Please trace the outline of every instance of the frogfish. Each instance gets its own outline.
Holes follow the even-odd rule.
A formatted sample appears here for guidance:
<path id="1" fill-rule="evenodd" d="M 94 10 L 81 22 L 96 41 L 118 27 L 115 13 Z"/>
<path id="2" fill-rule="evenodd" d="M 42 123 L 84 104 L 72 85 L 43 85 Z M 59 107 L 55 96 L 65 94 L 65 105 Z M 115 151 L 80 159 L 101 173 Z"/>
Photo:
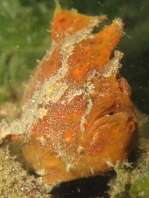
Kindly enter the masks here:
<path id="1" fill-rule="evenodd" d="M 50 49 L 40 63 L 26 89 L 22 101 L 22 115 L 20 119 L 16 120 L 11 124 L 1 124 L 1 139 L 8 135 L 11 141 L 21 141 L 23 154 L 28 163 L 36 172 L 40 177 L 43 183 L 49 185 L 55 185 L 65 181 L 73 180 L 77 178 L 87 177 L 102 174 L 112 169 L 117 161 L 122 161 L 128 158 L 131 151 L 135 148 L 138 138 L 137 118 L 135 113 L 133 104 L 130 98 L 130 88 L 126 80 L 120 74 L 121 60 L 123 53 L 114 49 L 123 33 L 123 24 L 121 19 L 117 18 L 113 20 L 112 24 L 106 27 L 101 31 L 97 33 L 93 31 L 107 16 L 87 16 L 79 13 L 75 10 L 63 10 L 58 3 L 54 14 L 51 33 L 52 41 Z"/>

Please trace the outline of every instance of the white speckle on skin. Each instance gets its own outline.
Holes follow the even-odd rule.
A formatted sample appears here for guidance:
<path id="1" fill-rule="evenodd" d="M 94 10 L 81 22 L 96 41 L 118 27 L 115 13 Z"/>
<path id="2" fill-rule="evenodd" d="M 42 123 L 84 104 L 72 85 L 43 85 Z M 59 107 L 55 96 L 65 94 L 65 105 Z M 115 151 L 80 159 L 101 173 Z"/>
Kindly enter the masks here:
<path id="1" fill-rule="evenodd" d="M 78 154 L 79 154 L 83 151 L 83 147 L 81 146 L 80 145 L 77 149 Z"/>
<path id="2" fill-rule="evenodd" d="M 92 167 L 89 167 L 92 174 L 93 176 L 94 172 L 94 171 Z"/>
<path id="3" fill-rule="evenodd" d="M 43 108 L 39 108 L 37 111 L 36 117 L 41 119 L 46 115 L 47 111 L 47 109 Z"/>
<path id="4" fill-rule="evenodd" d="M 68 173 L 71 167 L 71 165 L 70 164 L 66 164 L 66 172 Z"/>
<path id="5" fill-rule="evenodd" d="M 46 173 L 44 169 L 40 169 L 42 170 L 37 170 L 36 173 L 41 176 L 45 175 Z"/>
<path id="6" fill-rule="evenodd" d="M 114 167 L 114 165 L 112 161 L 110 160 L 109 160 L 105 163 L 107 163 L 108 167 Z"/>
<path id="7" fill-rule="evenodd" d="M 42 146 L 44 146 L 46 142 L 45 138 L 43 137 L 45 136 L 41 136 L 38 138 L 36 139 L 39 140 Z"/>

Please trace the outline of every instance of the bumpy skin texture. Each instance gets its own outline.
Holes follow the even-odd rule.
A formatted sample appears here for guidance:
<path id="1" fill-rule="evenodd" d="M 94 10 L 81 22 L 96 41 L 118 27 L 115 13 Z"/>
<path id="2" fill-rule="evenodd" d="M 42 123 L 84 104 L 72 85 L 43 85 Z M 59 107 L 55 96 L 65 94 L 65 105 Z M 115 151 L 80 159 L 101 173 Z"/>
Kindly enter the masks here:
<path id="1" fill-rule="evenodd" d="M 118 42 L 122 32 L 123 25 L 120 19 L 115 19 L 112 24 L 100 32 L 96 34 L 91 33 L 94 27 L 98 25 L 101 21 L 105 19 L 105 16 L 95 17 L 81 15 L 74 10 L 70 11 L 63 10 L 57 5 L 53 21 L 52 34 L 53 42 L 50 50 L 41 62 L 28 86 L 23 99 L 23 105 L 22 122 L 24 126 L 23 142 L 23 153 L 26 159 L 29 163 L 42 178 L 43 182 L 50 184 L 56 184 L 60 182 L 77 178 L 100 174 L 112 169 L 117 160 L 121 161 L 127 158 L 132 149 L 135 147 L 137 140 L 137 125 L 136 116 L 133 109 L 133 105 L 130 99 L 130 89 L 125 79 L 120 77 L 119 70 L 122 53 L 116 50 L 114 58 L 110 59 L 111 53 Z"/>

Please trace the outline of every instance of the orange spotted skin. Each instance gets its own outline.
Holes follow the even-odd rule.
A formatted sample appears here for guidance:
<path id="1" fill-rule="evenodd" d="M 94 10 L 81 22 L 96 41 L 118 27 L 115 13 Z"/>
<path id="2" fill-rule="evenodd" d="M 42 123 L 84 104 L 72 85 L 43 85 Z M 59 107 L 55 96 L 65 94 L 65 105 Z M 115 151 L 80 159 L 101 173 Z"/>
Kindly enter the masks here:
<path id="1" fill-rule="evenodd" d="M 53 42 L 51 48 L 41 62 L 28 86 L 23 98 L 22 107 L 23 109 L 22 118 L 26 131 L 23 135 L 24 139 L 23 146 L 23 152 L 24 156 L 30 165 L 38 174 L 42 176 L 42 181 L 47 184 L 57 184 L 64 181 L 100 174 L 108 171 L 112 169 L 117 160 L 121 161 L 126 159 L 133 148 L 136 146 L 138 134 L 137 129 L 137 122 L 132 103 L 130 99 L 130 89 L 125 79 L 120 76 L 119 71 L 120 64 L 119 62 L 122 57 L 122 52 L 116 51 L 112 60 L 110 57 L 122 34 L 123 25 L 120 19 L 115 19 L 112 24 L 100 32 L 96 34 L 91 33 L 94 27 L 98 25 L 101 21 L 105 19 L 105 16 L 96 17 L 82 15 L 73 10 L 71 11 L 62 10 L 58 4 L 53 18 L 52 35 Z"/>

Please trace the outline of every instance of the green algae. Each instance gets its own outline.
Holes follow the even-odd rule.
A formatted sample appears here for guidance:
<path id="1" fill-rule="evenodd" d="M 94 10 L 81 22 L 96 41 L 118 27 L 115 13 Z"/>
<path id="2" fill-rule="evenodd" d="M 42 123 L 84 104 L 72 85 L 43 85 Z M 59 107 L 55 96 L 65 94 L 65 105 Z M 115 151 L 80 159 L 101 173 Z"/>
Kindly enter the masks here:
<path id="1" fill-rule="evenodd" d="M 42 58 L 46 51 L 50 46 L 50 38 L 49 34 L 46 29 L 50 28 L 50 20 L 53 14 L 54 6 L 48 7 L 43 3 L 37 4 L 34 0 L 32 3 L 23 5 L 22 1 L 1 0 L 0 3 L 0 57 L 0 103 L 8 101 L 16 102 L 21 98 L 26 82 L 30 76 L 34 68 L 38 65 L 37 60 Z"/>
<path id="2" fill-rule="evenodd" d="M 141 197 L 149 197 L 149 174 L 146 175 L 140 178 L 136 181 L 135 181 L 130 190 L 131 195 L 133 196 L 135 195 Z"/>

